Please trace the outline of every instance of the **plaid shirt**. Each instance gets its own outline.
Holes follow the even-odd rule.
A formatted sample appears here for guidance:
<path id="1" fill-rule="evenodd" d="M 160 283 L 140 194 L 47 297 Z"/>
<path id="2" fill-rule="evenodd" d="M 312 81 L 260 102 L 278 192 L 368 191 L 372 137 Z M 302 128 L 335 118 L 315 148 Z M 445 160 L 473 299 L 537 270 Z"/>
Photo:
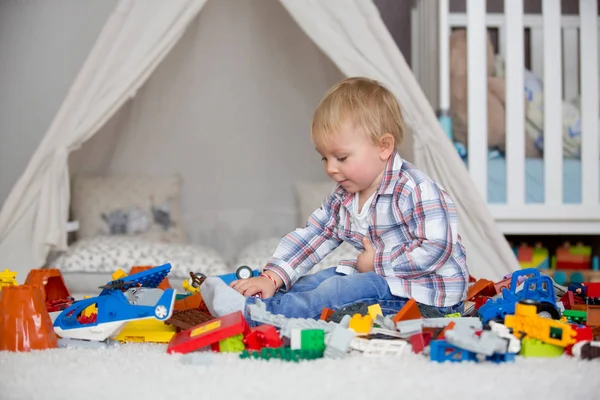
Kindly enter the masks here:
<path id="1" fill-rule="evenodd" d="M 369 210 L 372 220 L 367 232 L 375 250 L 374 271 L 387 279 L 391 293 L 397 296 L 411 298 L 420 303 L 440 307 L 452 306 L 466 299 L 469 274 L 467 269 L 465 251 L 458 233 L 458 219 L 455 206 L 448 194 L 437 184 L 411 164 L 403 160 L 395 151 L 387 164 L 382 181 Z M 348 242 L 360 251 L 364 251 L 361 234 L 351 225 L 351 212 L 354 195 L 338 185 L 333 191 L 310 217 L 305 227 L 291 232 L 282 239 L 272 258 L 264 269 L 277 273 L 282 279 L 284 284 L 283 290 L 288 290 L 296 281 L 344 241 Z M 357 259 L 341 261 L 336 270 L 344 274 L 357 273 Z"/>

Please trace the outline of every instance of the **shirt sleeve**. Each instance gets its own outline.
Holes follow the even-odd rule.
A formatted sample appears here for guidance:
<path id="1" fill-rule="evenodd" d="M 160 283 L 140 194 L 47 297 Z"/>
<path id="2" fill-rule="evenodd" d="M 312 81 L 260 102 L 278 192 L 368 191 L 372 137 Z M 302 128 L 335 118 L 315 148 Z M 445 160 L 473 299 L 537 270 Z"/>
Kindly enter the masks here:
<path id="1" fill-rule="evenodd" d="M 403 219 L 407 225 L 411 238 L 410 242 L 397 245 L 391 250 L 389 259 L 390 263 L 383 268 L 385 276 L 394 276 L 405 279 L 412 279 L 431 274 L 444 265 L 451 256 L 454 244 L 457 240 L 457 216 L 454 204 L 448 195 L 433 180 L 419 184 L 411 195 L 399 205 Z"/>
<path id="2" fill-rule="evenodd" d="M 264 269 L 273 271 L 279 275 L 283 282 L 283 289 L 288 290 L 299 278 L 307 273 L 311 268 L 339 246 L 342 241 L 338 235 L 338 224 L 341 201 L 334 192 L 325 199 L 321 207 L 313 212 L 304 228 L 299 228 L 282 238 L 273 256 Z"/>

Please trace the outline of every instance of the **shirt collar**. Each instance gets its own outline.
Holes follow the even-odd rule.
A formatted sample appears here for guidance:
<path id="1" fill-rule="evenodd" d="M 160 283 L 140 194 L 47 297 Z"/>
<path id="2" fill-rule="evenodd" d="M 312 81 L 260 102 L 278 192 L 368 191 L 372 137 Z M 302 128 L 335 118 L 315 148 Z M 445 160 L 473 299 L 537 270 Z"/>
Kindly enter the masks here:
<path id="1" fill-rule="evenodd" d="M 402 167 L 403 161 L 398 152 L 395 149 L 388 159 L 380 185 L 375 195 L 388 194 L 392 194 L 395 189 L 395 183 Z M 354 193 L 346 191 L 339 183 L 334 192 L 341 197 L 342 204 L 347 208 L 354 198 Z"/>

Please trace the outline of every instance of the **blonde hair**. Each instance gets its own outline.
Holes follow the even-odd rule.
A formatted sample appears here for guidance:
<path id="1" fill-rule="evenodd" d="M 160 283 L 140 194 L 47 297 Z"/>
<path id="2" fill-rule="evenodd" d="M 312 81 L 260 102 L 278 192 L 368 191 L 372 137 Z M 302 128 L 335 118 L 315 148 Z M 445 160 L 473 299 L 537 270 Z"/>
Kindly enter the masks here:
<path id="1" fill-rule="evenodd" d="M 314 113 L 311 129 L 311 138 L 314 143 L 317 139 L 326 140 L 333 134 L 338 131 L 343 123 L 349 118 L 356 124 L 360 125 L 375 142 L 387 132 L 395 138 L 395 146 L 399 147 L 402 143 L 404 134 L 404 123 L 400 106 L 394 95 L 377 81 L 361 77 L 352 77 L 343 80 L 330 88 L 318 105 Z"/>

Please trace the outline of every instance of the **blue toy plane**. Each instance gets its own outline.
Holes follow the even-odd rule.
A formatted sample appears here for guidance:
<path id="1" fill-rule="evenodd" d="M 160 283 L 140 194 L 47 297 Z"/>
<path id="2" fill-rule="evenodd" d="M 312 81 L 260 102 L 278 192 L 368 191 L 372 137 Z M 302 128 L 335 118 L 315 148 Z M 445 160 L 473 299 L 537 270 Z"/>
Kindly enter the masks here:
<path id="1" fill-rule="evenodd" d="M 172 316 L 176 294 L 173 288 L 164 290 L 157 288 L 160 283 L 168 274 L 171 268 L 171 264 L 166 264 L 125 277 L 127 281 L 121 280 L 112 281 L 103 287 L 103 290 L 99 296 L 76 301 L 59 315 L 54 322 L 54 329 L 56 334 L 64 338 L 87 340 L 102 341 L 117 334 L 126 323 L 135 320 L 154 318 L 163 321 Z M 93 322 L 81 322 L 80 317 L 85 309 L 94 304 L 97 308 L 97 316 Z"/>

